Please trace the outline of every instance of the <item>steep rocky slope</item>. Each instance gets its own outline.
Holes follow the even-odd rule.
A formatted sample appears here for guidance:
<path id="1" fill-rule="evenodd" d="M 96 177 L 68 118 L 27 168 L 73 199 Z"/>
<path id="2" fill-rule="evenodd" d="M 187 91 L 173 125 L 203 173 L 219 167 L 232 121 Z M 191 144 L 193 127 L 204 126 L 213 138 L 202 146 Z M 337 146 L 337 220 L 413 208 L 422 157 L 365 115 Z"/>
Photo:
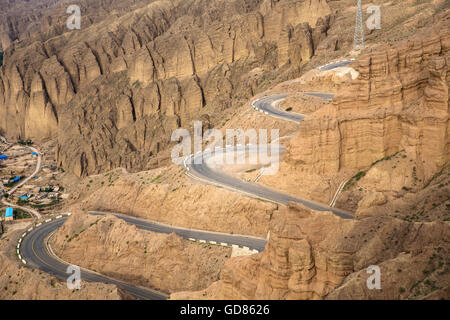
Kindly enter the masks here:
<path id="1" fill-rule="evenodd" d="M 377 48 L 374 52 L 361 56 L 352 66 L 360 72 L 358 79 L 352 81 L 347 89 L 336 95 L 331 106 L 323 108 L 318 112 L 302 122 L 297 138 L 293 139 L 287 151 L 287 161 L 304 164 L 316 172 L 323 174 L 336 172 L 341 168 L 363 169 L 375 161 L 404 149 L 409 153 L 414 154 L 418 162 L 424 163 L 420 171 L 427 180 L 449 160 L 449 142 L 448 138 L 449 102 L 448 90 L 450 66 L 448 64 L 450 45 L 449 23 L 446 21 L 426 34 L 404 42 L 395 47 L 389 46 Z"/>
<path id="2" fill-rule="evenodd" d="M 262 67 L 269 73 L 279 67 L 299 67 L 311 58 L 317 45 L 325 36 L 330 24 L 330 10 L 326 2 L 321 0 L 305 1 L 224 1 L 196 0 L 153 1 L 138 8 L 131 6 L 129 12 L 116 15 L 113 20 L 107 15 L 79 30 L 58 34 L 43 41 L 35 41 L 31 38 L 14 44 L 6 50 L 0 85 L 0 129 L 9 137 L 33 138 L 37 141 L 59 135 L 58 164 L 80 176 L 99 172 L 119 166 L 136 169 L 148 166 L 148 160 L 169 144 L 172 130 L 181 126 L 190 128 L 190 121 L 206 113 L 212 122 L 220 118 L 220 112 L 251 97 L 258 88 L 258 82 L 243 81 L 240 77 L 256 67 Z"/>
<path id="3" fill-rule="evenodd" d="M 173 292 L 183 290 L 196 290 L 207 287 L 211 283 L 216 280 L 225 260 L 231 255 L 231 249 L 225 247 L 194 243 L 183 239 L 174 234 L 168 235 L 142 231 L 113 216 L 100 217 L 90 216 L 80 211 L 73 211 L 73 215 L 57 232 L 51 242 L 52 247 L 57 255 L 65 260 L 112 277 L 140 285 L 154 288 L 166 292 Z"/>
<path id="4" fill-rule="evenodd" d="M 450 281 L 448 241 L 450 240 L 449 222 L 413 223 L 393 218 L 386 219 L 377 217 L 351 221 L 340 219 L 330 213 L 312 211 L 300 205 L 292 204 L 288 207 L 283 207 L 271 218 L 270 239 L 265 251 L 257 255 L 233 258 L 227 261 L 221 273 L 221 279 L 205 290 L 197 292 L 182 292 L 170 295 L 172 299 L 309 299 L 338 298 L 365 299 L 448 298 Z M 366 281 L 370 275 L 365 270 L 371 265 L 378 265 L 381 270 L 381 290 L 371 290 L 367 288 Z"/>
<path id="5" fill-rule="evenodd" d="M 17 45 L 17 42 L 44 41 L 62 34 L 68 31 L 66 27 L 66 21 L 69 16 L 66 12 L 69 5 L 75 4 L 80 7 L 82 14 L 82 26 L 85 27 L 105 19 L 110 19 L 124 14 L 132 10 L 140 8 L 149 3 L 145 0 L 122 1 L 110 0 L 80 0 L 75 3 L 69 0 L 0 0 L 0 50 L 5 50 L 13 45 Z"/>
<path id="6" fill-rule="evenodd" d="M 292 139 L 287 147 L 285 160 L 277 176 L 263 178 L 261 182 L 279 187 L 288 192 L 296 192 L 324 202 L 330 201 L 340 182 L 354 176 L 350 182 L 358 181 L 375 165 L 374 174 L 371 186 L 365 185 L 374 192 L 399 192 L 404 188 L 418 191 L 438 172 L 447 165 L 450 159 L 449 144 L 449 60 L 450 31 L 447 12 L 439 17 L 437 24 L 423 33 L 394 45 L 382 45 L 361 55 L 351 66 L 360 73 L 358 78 L 343 85 L 331 104 L 323 107 L 303 120 L 297 135 Z M 401 157 L 399 163 L 388 166 L 393 155 Z M 299 186 L 295 181 L 310 181 Z M 284 180 L 280 187 L 278 179 Z M 302 180 L 295 178 L 301 176 Z M 351 210 L 357 209 L 349 206 Z"/>
<path id="7" fill-rule="evenodd" d="M 85 178 L 82 182 L 69 186 L 69 190 L 73 192 L 73 197 L 70 202 L 76 206 L 81 202 L 85 210 L 122 213 L 176 226 L 190 228 L 263 237 L 267 235 L 270 217 L 278 205 L 246 197 L 234 192 L 192 181 L 176 165 L 165 167 L 135 174 L 124 172 L 111 172 L 107 174 Z"/>
<path id="8" fill-rule="evenodd" d="M 342 83 L 332 104 L 319 109 L 303 120 L 298 133 L 288 145 L 285 161 L 278 175 L 261 179 L 264 183 L 291 193 L 314 195 L 316 199 L 327 201 L 329 185 L 320 186 L 328 177 L 334 183 L 350 178 L 338 206 L 356 211 L 356 221 L 342 220 L 328 213 L 318 212 L 293 204 L 288 208 L 282 207 L 271 216 L 270 239 L 264 252 L 254 256 L 229 259 L 221 273 L 221 280 L 213 284 L 206 291 L 173 293 L 171 299 L 431 299 L 448 299 L 450 278 L 448 263 L 449 219 L 449 151 L 448 147 L 449 119 L 448 94 L 449 76 L 449 24 L 448 11 L 436 17 L 436 25 L 419 35 L 393 45 L 385 45 L 370 49 L 350 66 L 360 73 L 357 79 Z M 366 284 L 369 275 L 366 270 L 372 264 L 381 268 L 381 290 L 370 290 Z"/>

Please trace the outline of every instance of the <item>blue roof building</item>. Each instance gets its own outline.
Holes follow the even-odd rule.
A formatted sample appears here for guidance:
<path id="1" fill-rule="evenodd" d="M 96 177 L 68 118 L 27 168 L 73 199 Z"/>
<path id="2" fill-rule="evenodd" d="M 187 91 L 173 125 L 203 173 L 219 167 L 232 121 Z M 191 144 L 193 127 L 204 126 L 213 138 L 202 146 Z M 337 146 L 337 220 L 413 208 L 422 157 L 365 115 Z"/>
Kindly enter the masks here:
<path id="1" fill-rule="evenodd" d="M 12 180 L 15 182 L 18 182 L 21 178 L 20 177 L 16 177 Z"/>
<path id="2" fill-rule="evenodd" d="M 5 155 L 0 155 L 0 160 L 7 160 L 7 156 Z"/>
<path id="3" fill-rule="evenodd" d="M 12 218 L 13 216 L 13 209 L 12 207 L 8 207 L 7 209 L 6 207 L 5 218 Z"/>

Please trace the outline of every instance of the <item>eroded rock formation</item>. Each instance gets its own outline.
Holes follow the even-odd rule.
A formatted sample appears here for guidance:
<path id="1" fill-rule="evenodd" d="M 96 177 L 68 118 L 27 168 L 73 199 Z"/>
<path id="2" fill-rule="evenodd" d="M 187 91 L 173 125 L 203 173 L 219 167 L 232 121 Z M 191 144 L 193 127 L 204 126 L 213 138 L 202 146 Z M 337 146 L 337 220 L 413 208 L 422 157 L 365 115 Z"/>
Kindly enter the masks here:
<path id="1" fill-rule="evenodd" d="M 298 171 L 312 171 L 319 174 L 334 174 L 343 169 L 359 170 L 370 166 L 373 162 L 403 150 L 415 157 L 419 172 L 423 172 L 423 182 L 427 180 L 450 160 L 449 145 L 449 78 L 450 65 L 449 58 L 450 36 L 448 19 L 444 21 L 425 33 L 398 44 L 381 46 L 374 51 L 363 55 L 352 65 L 360 74 L 358 78 L 350 83 L 348 88 L 342 90 L 335 96 L 332 105 L 325 107 L 303 121 L 298 134 L 291 142 L 287 149 L 286 161 L 297 166 Z"/>
<path id="2" fill-rule="evenodd" d="M 100 14 L 94 19 L 91 1 L 86 0 L 82 5 L 89 22 L 79 30 L 64 32 L 63 8 L 55 8 L 59 29 L 53 23 L 51 28 L 60 32 L 46 34 L 45 41 L 37 41 L 31 36 L 13 44 L 6 50 L 0 83 L 0 129 L 9 137 L 43 140 L 57 135 L 59 139 L 58 165 L 81 176 L 120 166 L 137 170 L 148 165 L 148 161 L 169 144 L 172 131 L 181 126 L 189 128 L 193 119 L 199 119 L 203 113 L 220 118 L 220 112 L 253 96 L 258 85 L 243 80 L 242 76 L 256 67 L 271 71 L 278 67 L 297 68 L 309 60 L 318 44 L 325 36 L 330 25 L 330 10 L 325 0 L 302 1 L 280 1 L 164 0 L 147 3 L 140 1 L 127 10 L 122 5 L 111 22 L 111 15 Z M 118 6 L 117 1 L 110 1 L 109 10 Z"/>
<path id="3" fill-rule="evenodd" d="M 251 256 L 233 258 L 227 261 L 218 281 L 205 290 L 197 292 L 182 292 L 170 295 L 172 299 L 297 299 L 350 298 L 354 299 L 387 298 L 393 299 L 424 296 L 434 292 L 434 298 L 444 297 L 449 283 L 448 267 L 445 263 L 449 253 L 445 244 L 449 241 L 448 222 L 411 223 L 398 219 L 378 217 L 361 220 L 343 220 L 330 213 L 313 211 L 297 204 L 291 203 L 289 207 L 283 207 L 273 215 L 271 222 L 270 238 L 264 252 Z M 365 282 L 369 276 L 365 270 L 371 265 L 379 265 L 381 269 L 382 290 L 369 290 Z M 425 285 L 432 282 L 441 284 L 439 288 Z M 417 292 L 417 286 L 422 288 Z"/>

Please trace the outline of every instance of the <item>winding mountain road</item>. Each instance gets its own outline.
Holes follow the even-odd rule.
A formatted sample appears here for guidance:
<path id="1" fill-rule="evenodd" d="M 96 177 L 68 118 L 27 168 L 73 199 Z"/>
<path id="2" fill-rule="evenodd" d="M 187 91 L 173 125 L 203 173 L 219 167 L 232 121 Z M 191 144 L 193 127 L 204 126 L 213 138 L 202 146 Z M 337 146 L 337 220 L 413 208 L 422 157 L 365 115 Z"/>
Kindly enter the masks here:
<path id="1" fill-rule="evenodd" d="M 61 279 L 65 280 L 71 275 L 66 272 L 67 268 L 70 264 L 64 262 L 51 253 L 48 244 L 48 239 L 68 218 L 61 218 L 57 220 L 43 224 L 38 228 L 34 228 L 24 239 L 20 247 L 20 254 L 27 262 L 27 264 L 32 266 Z M 148 288 L 133 285 L 101 275 L 92 271 L 81 269 L 81 278 L 83 281 L 98 282 L 117 285 L 117 286 L 126 290 L 130 294 L 137 299 L 145 299 L 158 300 L 167 299 L 167 294 L 155 291 Z"/>
<path id="2" fill-rule="evenodd" d="M 246 247 L 252 250 L 263 251 L 267 241 L 263 238 L 242 235 L 238 235 L 222 233 L 175 227 L 163 224 L 142 219 L 115 213 L 89 212 L 92 215 L 100 215 L 111 214 L 124 221 L 135 226 L 140 229 L 153 232 L 167 234 L 175 233 L 185 239 L 190 239 L 203 240 L 209 243 L 214 242 L 218 244 L 224 243 L 231 245 L 236 245 L 242 247 Z"/>
<path id="3" fill-rule="evenodd" d="M 231 189 L 247 195 L 277 203 L 286 204 L 290 201 L 301 203 L 315 210 L 332 212 L 336 215 L 346 219 L 353 219 L 352 213 L 308 200 L 294 197 L 260 185 L 248 183 L 227 175 L 208 166 L 204 160 L 202 164 L 196 164 L 192 161 L 185 161 L 187 174 L 196 179 L 202 180 L 215 185 Z M 48 240 L 68 218 L 60 216 L 53 220 L 49 219 L 36 225 L 23 234 L 19 241 L 17 248 L 19 258 L 23 257 L 25 263 L 64 280 L 70 275 L 65 272 L 69 264 L 63 261 L 54 254 L 48 244 Z M 262 251 L 266 244 L 266 239 L 253 237 L 179 228 L 128 216 L 112 213 L 119 218 L 141 229 L 161 233 L 175 233 L 188 240 L 199 239 L 211 243 L 243 246 L 255 250 Z M 107 283 L 114 284 L 124 289 L 137 299 L 167 299 L 167 294 L 116 280 L 86 269 L 81 269 L 81 279 L 86 281 Z M 254 108 L 268 115 L 291 121 L 300 122 L 305 116 L 282 111 L 275 107 L 276 102 L 286 99 L 286 95 L 277 95 L 256 100 L 252 104 Z M 224 149 L 224 153 L 229 152 L 240 152 L 249 153 L 257 151 L 257 146 L 238 146 Z M 15 188 L 13 192 L 39 172 L 41 162 L 40 153 L 36 150 L 39 156 L 36 170 L 32 175 Z M 332 95 L 317 93 L 305 93 L 313 96 L 317 96 L 327 99 L 331 99 Z M 327 70 L 343 66 L 339 63 L 327 66 Z M 193 161 L 197 157 L 204 157 L 203 153 L 188 157 Z M 94 215 L 105 215 L 101 212 L 89 212 Z M 280 146 L 278 152 L 283 152 L 284 148 Z M 20 207 L 25 210 L 29 208 Z"/>
<path id="4" fill-rule="evenodd" d="M 309 200 L 288 195 L 258 184 L 246 182 L 231 176 L 213 167 L 208 164 L 214 155 L 208 152 L 203 152 L 192 155 L 186 158 L 184 163 L 188 176 L 201 181 L 225 188 L 254 197 L 285 205 L 290 201 L 300 203 L 314 210 L 321 211 L 329 211 L 338 216 L 345 219 L 354 219 L 353 213 Z M 293 122 L 300 123 L 305 116 L 303 115 L 280 110 L 275 106 L 286 98 L 288 94 L 278 94 L 257 99 L 250 104 L 255 110 L 270 116 Z M 223 154 L 244 152 L 245 154 L 258 153 L 258 146 L 251 145 L 245 146 L 228 147 L 220 149 Z M 325 71 L 349 65 L 350 61 L 339 61 L 319 68 L 319 70 Z M 322 93 L 305 92 L 305 94 L 326 99 L 333 99 L 333 94 Z M 284 152 L 284 147 L 279 147 L 276 151 L 280 153 Z"/>
<path id="5" fill-rule="evenodd" d="M 355 60 L 355 59 L 351 58 L 353 59 L 333 62 L 325 65 L 318 68 L 318 70 L 323 71 L 327 71 L 341 67 L 345 67 L 349 65 L 351 62 Z"/>
<path id="6" fill-rule="evenodd" d="M 63 261 L 56 256 L 50 249 L 46 240 L 68 219 L 64 217 L 60 217 L 60 219 L 54 220 L 39 224 L 24 236 L 18 252 L 23 259 L 30 265 L 64 280 L 70 275 L 66 273 L 67 268 L 70 264 Z M 263 251 L 266 244 L 266 239 L 254 237 L 211 232 L 174 227 L 141 219 L 115 213 L 89 212 L 91 215 L 102 216 L 106 214 L 111 214 L 140 229 L 160 233 L 168 234 L 175 233 L 186 239 L 199 239 L 208 243 L 214 243 L 218 245 L 235 245 L 259 251 Z M 126 290 L 137 299 L 167 299 L 167 294 L 146 288 L 140 287 L 116 280 L 86 269 L 82 269 L 81 279 L 85 281 L 98 282 L 114 284 Z"/>
<path id="7" fill-rule="evenodd" d="M 209 160 L 215 155 L 208 153 L 199 153 L 186 159 L 185 166 L 187 170 L 187 174 L 191 177 L 214 185 L 223 187 L 244 194 L 261 199 L 280 204 L 286 205 L 290 202 L 295 202 L 300 203 L 314 210 L 321 211 L 330 211 L 341 218 L 350 219 L 354 218 L 352 213 L 341 209 L 335 208 L 309 200 L 292 196 L 258 184 L 246 182 L 242 180 L 229 175 L 219 170 L 214 168 L 208 164 Z M 232 153 L 236 154 L 240 152 L 248 154 L 259 152 L 259 146 L 251 145 L 245 146 L 230 147 L 222 149 L 223 154 Z M 284 147 L 280 146 L 273 151 L 284 152 Z"/>

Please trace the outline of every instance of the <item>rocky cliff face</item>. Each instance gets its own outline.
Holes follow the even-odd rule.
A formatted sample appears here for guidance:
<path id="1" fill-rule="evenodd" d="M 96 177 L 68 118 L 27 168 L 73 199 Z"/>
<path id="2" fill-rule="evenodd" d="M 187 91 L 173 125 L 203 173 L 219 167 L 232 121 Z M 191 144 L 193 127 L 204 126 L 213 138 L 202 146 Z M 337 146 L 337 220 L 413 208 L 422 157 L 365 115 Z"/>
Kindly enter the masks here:
<path id="1" fill-rule="evenodd" d="M 9 137 L 31 138 L 37 140 L 59 136 L 58 164 L 80 176 L 120 166 L 136 169 L 146 166 L 149 159 L 169 144 L 171 133 L 177 126 L 189 127 L 192 120 L 206 114 L 220 119 L 220 111 L 249 98 L 258 90 L 258 84 L 245 81 L 240 77 L 256 67 L 261 67 L 269 73 L 278 67 L 297 68 L 313 57 L 314 49 L 325 36 L 330 24 L 330 10 L 325 0 L 248 1 L 164 0 L 131 6 L 127 13 L 123 7 L 113 14 L 98 16 L 98 21 L 92 20 L 90 2 L 82 3 L 90 22 L 80 30 L 58 33 L 52 37 L 49 32 L 45 41 L 34 41 L 30 38 L 14 44 L 6 52 L 0 83 L 0 129 Z M 66 23 L 58 9 L 59 23 Z M 118 1 L 111 0 L 110 7 L 115 8 Z"/>
<path id="2" fill-rule="evenodd" d="M 343 169 L 359 170 L 367 167 L 378 160 L 403 150 L 413 157 L 418 166 L 418 172 L 424 173 L 421 179 L 427 181 L 449 161 L 449 96 L 448 91 L 450 79 L 449 75 L 450 67 L 449 59 L 450 37 L 448 19 L 444 21 L 425 33 L 406 41 L 390 46 L 383 46 L 363 55 L 352 65 L 360 74 L 357 80 L 351 82 L 348 88 L 340 91 L 330 106 L 323 108 L 303 121 L 298 134 L 287 148 L 286 161 L 297 166 L 298 170 L 311 171 L 320 174 L 334 174 Z"/>
<path id="3" fill-rule="evenodd" d="M 172 294 L 171 299 L 321 299 L 325 298 L 380 299 L 419 298 L 434 292 L 434 298 L 444 297 L 449 284 L 448 264 L 445 263 L 449 253 L 445 245 L 449 239 L 448 222 L 411 223 L 397 219 L 371 218 L 360 220 L 343 220 L 330 213 L 312 211 L 300 205 L 290 204 L 290 207 L 283 207 L 271 218 L 270 238 L 264 252 L 253 256 L 233 258 L 227 261 L 218 281 L 205 290 L 198 292 L 183 292 Z M 381 290 L 369 290 L 365 282 L 369 276 L 365 270 L 371 265 L 379 265 L 381 269 Z M 440 284 L 439 288 L 429 283 Z"/>

